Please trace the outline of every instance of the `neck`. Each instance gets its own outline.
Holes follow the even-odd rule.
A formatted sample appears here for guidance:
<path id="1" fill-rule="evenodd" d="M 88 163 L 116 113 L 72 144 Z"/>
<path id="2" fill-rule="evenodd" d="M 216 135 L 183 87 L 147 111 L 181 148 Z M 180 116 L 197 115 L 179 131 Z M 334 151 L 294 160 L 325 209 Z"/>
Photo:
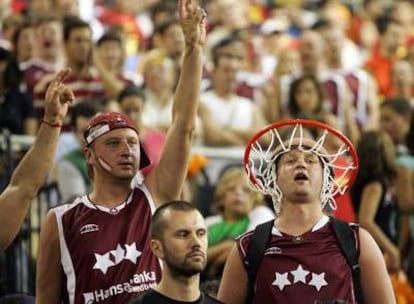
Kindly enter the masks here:
<path id="1" fill-rule="evenodd" d="M 231 223 L 240 221 L 241 220 L 247 216 L 246 214 L 243 214 L 235 212 L 226 212 L 228 213 L 224 213 L 224 217 L 226 221 Z"/>
<path id="2" fill-rule="evenodd" d="M 160 293 L 168 297 L 177 301 L 189 302 L 193 302 L 200 298 L 199 280 L 199 274 L 194 275 L 190 277 L 183 277 L 185 276 L 177 277 L 172 277 L 170 273 L 166 267 L 160 282 L 156 289 Z"/>
<path id="3" fill-rule="evenodd" d="M 47 53 L 49 54 L 44 54 L 39 58 L 45 62 L 52 64 L 56 64 L 58 62 L 58 58 L 59 58 L 57 54 L 51 54 Z"/>
<path id="4" fill-rule="evenodd" d="M 410 100 L 412 96 L 412 87 L 408 85 L 399 85 L 401 86 L 396 86 L 396 93 L 397 97 L 399 97 L 406 98 L 404 99 Z"/>
<path id="5" fill-rule="evenodd" d="M 89 197 L 95 204 L 109 208 L 115 207 L 125 202 L 127 199 L 131 191 L 130 182 L 125 181 L 113 183 L 109 184 L 95 181 L 94 186 L 94 190 L 90 193 Z"/>
<path id="6" fill-rule="evenodd" d="M 329 60 L 329 68 L 334 69 L 342 69 L 342 62 L 340 58 L 331 58 L 333 59 Z"/>
<path id="7" fill-rule="evenodd" d="M 228 99 L 234 94 L 233 91 L 230 90 L 226 88 L 214 87 L 213 89 L 214 91 L 217 95 L 218 96 L 224 99 Z"/>
<path id="8" fill-rule="evenodd" d="M 313 226 L 322 218 L 324 214 L 322 212 L 319 202 L 312 204 L 310 203 L 301 205 L 288 203 L 289 202 L 282 202 L 282 209 L 280 213 L 275 222 L 276 226 L 279 230 L 292 235 L 301 235 L 306 232 L 312 229 Z"/>
<path id="9" fill-rule="evenodd" d="M 390 50 L 387 46 L 382 43 L 380 45 L 380 54 L 385 57 L 392 57 L 394 55 L 392 50 Z"/>
<path id="10" fill-rule="evenodd" d="M 72 69 L 72 75 L 77 76 L 82 76 L 88 73 L 88 70 L 89 66 L 87 63 L 83 64 L 76 63 L 72 61 L 68 61 L 67 65 Z"/>

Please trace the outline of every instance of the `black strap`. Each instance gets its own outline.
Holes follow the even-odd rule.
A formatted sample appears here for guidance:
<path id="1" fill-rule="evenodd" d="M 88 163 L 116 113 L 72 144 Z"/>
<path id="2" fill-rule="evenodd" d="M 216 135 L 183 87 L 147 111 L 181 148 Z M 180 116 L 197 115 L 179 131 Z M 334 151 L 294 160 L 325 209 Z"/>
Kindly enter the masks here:
<path id="1" fill-rule="evenodd" d="M 248 290 L 246 303 L 248 304 L 252 303 L 254 294 L 254 290 L 257 272 L 259 268 L 261 261 L 270 238 L 272 228 L 274 224 L 274 220 L 272 220 L 259 225 L 255 229 L 253 233 L 250 245 L 249 250 L 246 257 L 247 265 L 248 283 Z"/>
<path id="2" fill-rule="evenodd" d="M 349 223 L 339 220 L 331 216 L 331 220 L 336 237 L 349 265 L 351 267 L 355 296 L 356 300 L 358 304 L 364 304 L 362 289 L 361 284 L 360 273 L 359 256 L 356 243 L 355 231 L 351 227 Z M 355 225 L 355 229 L 359 229 L 357 225 Z"/>

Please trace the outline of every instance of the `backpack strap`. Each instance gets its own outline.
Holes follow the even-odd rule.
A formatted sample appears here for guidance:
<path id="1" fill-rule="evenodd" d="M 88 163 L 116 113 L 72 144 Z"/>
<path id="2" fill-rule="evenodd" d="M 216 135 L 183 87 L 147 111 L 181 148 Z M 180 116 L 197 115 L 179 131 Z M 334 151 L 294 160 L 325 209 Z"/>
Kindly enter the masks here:
<path id="1" fill-rule="evenodd" d="M 352 273 L 353 282 L 355 295 L 356 300 L 358 304 L 364 304 L 360 275 L 359 254 L 357 246 L 357 241 L 355 233 L 357 233 L 359 226 L 354 224 L 352 228 L 349 223 L 339 220 L 333 217 L 330 217 L 331 222 L 337 239 L 341 249 L 351 269 Z"/>
<path id="2" fill-rule="evenodd" d="M 253 300 L 256 277 L 260 264 L 270 237 L 272 228 L 274 224 L 274 220 L 272 220 L 261 224 L 256 227 L 252 235 L 252 238 L 249 246 L 249 250 L 246 257 L 247 266 L 248 282 L 248 290 L 246 303 L 248 304 L 252 303 Z"/>

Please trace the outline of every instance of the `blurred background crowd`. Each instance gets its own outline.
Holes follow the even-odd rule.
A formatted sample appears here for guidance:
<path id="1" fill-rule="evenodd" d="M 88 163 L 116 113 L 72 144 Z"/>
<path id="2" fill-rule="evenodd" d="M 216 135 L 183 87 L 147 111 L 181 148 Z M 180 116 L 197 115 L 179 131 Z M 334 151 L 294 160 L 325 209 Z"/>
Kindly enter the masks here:
<path id="1" fill-rule="evenodd" d="M 224 263 L 236 236 L 273 216 L 268 199 L 259 196 L 247 186 L 242 167 L 242 158 L 210 157 L 216 151 L 246 146 L 252 136 L 260 129 L 281 119 L 298 118 L 312 119 L 332 125 L 347 135 L 357 148 L 360 158 L 360 173 L 353 188 L 338 203 L 337 217 L 358 222 L 372 234 L 384 253 L 390 273 L 406 277 L 407 287 L 414 283 L 414 125 L 412 117 L 414 102 L 414 6 L 412 1 L 362 0 L 358 1 L 322 0 L 199 0 L 207 12 L 207 36 L 202 87 L 196 132 L 195 147 L 214 148 L 209 155 L 203 155 L 203 149 L 198 149 L 190 163 L 185 197 L 201 208 L 209 226 L 209 266 L 204 274 L 205 288 L 215 289 Z M 53 74 L 65 65 L 71 67 L 73 73 L 66 83 L 74 92 L 76 97 L 59 143 L 55 166 L 45 186 L 46 199 L 40 194 L 24 229 L 12 248 L 0 257 L 0 294 L 19 292 L 33 293 L 34 275 L 33 262 L 36 258 L 36 240 L 39 224 L 46 209 L 88 192 L 90 187 L 82 146 L 82 134 L 90 118 L 101 111 L 122 111 L 135 122 L 153 164 L 157 163 L 171 119 L 172 97 L 180 72 L 180 62 L 184 47 L 184 38 L 176 16 L 176 0 L 0 0 L 0 129 L 2 133 L 0 180 L 0 190 L 7 183 L 10 172 L 26 149 L 7 149 L 7 141 L 17 135 L 30 137 L 36 134 L 44 108 L 44 94 Z M 206 169 L 215 162 L 220 162 L 213 175 Z M 151 167 L 137 177 L 137 182 L 150 171 Z"/>

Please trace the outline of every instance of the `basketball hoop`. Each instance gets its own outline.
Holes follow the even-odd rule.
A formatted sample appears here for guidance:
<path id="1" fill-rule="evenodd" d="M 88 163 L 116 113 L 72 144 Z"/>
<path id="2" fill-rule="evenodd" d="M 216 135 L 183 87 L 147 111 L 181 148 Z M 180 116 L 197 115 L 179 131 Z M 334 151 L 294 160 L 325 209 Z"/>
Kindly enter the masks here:
<path id="1" fill-rule="evenodd" d="M 281 200 L 282 194 L 275 180 L 276 175 L 276 171 L 275 161 L 283 154 L 294 148 L 306 152 L 311 152 L 317 155 L 320 159 L 323 165 L 323 188 L 321 194 L 321 203 L 324 208 L 327 203 L 334 211 L 336 208 L 335 198 L 345 193 L 352 185 L 356 178 L 358 171 L 358 157 L 355 148 L 350 140 L 338 130 L 326 124 L 311 120 L 301 119 L 289 119 L 274 123 L 264 128 L 254 135 L 247 145 L 244 156 L 245 169 L 251 184 L 260 192 L 271 197 L 275 206 L 275 211 L 277 211 Z M 337 161 L 340 159 L 347 159 L 347 161 Z"/>

